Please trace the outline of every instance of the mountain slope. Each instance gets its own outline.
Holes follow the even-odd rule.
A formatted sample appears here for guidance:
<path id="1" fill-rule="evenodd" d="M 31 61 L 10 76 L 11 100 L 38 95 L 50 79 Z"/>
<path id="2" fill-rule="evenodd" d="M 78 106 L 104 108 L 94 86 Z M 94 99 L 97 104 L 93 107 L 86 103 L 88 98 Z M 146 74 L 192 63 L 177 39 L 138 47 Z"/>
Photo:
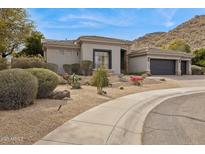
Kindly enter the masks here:
<path id="1" fill-rule="evenodd" d="M 144 36 L 134 40 L 135 43 L 133 45 L 134 48 L 151 47 L 159 47 L 169 42 L 174 39 L 178 38 L 183 39 L 190 45 L 192 50 L 194 50 L 200 48 L 205 48 L 205 15 L 200 15 L 202 16 L 196 16 L 193 18 L 181 24 L 172 30 L 171 30 L 168 32 L 159 32 L 147 34 Z"/>

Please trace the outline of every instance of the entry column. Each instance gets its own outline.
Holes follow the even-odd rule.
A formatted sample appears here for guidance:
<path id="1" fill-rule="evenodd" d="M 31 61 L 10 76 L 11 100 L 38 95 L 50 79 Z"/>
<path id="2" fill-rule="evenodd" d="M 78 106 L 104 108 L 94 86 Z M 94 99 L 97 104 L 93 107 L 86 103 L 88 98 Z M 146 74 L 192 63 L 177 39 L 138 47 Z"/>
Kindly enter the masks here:
<path id="1" fill-rule="evenodd" d="M 192 73 L 191 66 L 191 60 L 188 60 L 186 66 L 187 64 L 187 72 L 185 72 L 189 75 L 193 74 Z"/>
<path id="2" fill-rule="evenodd" d="M 177 60 L 176 61 L 176 75 L 181 75 L 181 60 L 179 59 Z"/>
<path id="3" fill-rule="evenodd" d="M 146 72 L 151 74 L 150 65 L 150 57 L 147 57 L 147 65 Z"/>

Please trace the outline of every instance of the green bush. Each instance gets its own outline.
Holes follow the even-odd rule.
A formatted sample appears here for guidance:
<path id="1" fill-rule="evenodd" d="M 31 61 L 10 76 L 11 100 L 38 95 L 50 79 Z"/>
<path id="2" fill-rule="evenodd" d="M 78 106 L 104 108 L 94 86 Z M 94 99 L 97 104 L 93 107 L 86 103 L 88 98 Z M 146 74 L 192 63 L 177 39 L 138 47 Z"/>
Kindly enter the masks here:
<path id="1" fill-rule="evenodd" d="M 53 63 L 46 63 L 46 68 L 56 73 L 58 73 L 58 65 Z"/>
<path id="2" fill-rule="evenodd" d="M 204 68 L 203 67 L 195 66 L 197 65 L 192 65 L 191 67 L 192 71 L 192 75 L 203 75 L 205 72 Z"/>
<path id="3" fill-rule="evenodd" d="M 81 87 L 80 79 L 81 81 L 81 79 L 78 75 L 74 74 L 69 77 L 69 81 L 72 87 L 72 89 L 80 89 Z"/>
<path id="4" fill-rule="evenodd" d="M 72 74 L 75 73 L 76 74 L 80 74 L 80 64 L 78 63 L 73 64 L 71 66 Z"/>
<path id="5" fill-rule="evenodd" d="M 46 64 L 42 58 L 36 57 L 21 57 L 17 58 L 12 58 L 11 63 L 11 67 L 14 68 L 20 68 L 24 69 L 29 68 L 46 68 Z"/>
<path id="6" fill-rule="evenodd" d="M 196 50 L 192 53 L 194 53 L 194 57 L 192 59 L 192 63 L 193 65 L 197 65 L 200 66 L 205 67 L 205 48 L 201 48 L 201 49 Z"/>
<path id="7" fill-rule="evenodd" d="M 65 64 L 64 63 L 63 68 L 65 72 L 65 73 L 70 74 L 72 74 L 72 68 L 71 64 Z"/>
<path id="8" fill-rule="evenodd" d="M 101 67 L 102 68 L 96 68 L 98 69 L 94 72 L 92 80 L 92 85 L 97 87 L 97 93 L 99 94 L 103 94 L 103 87 L 105 87 L 109 85 L 109 81 L 108 77 L 107 70 Z"/>
<path id="9" fill-rule="evenodd" d="M 173 50 L 178 51 L 189 53 L 191 53 L 191 47 L 184 41 L 186 40 L 180 39 L 175 39 L 171 41 L 165 45 L 162 46 L 163 49 Z"/>
<path id="10" fill-rule="evenodd" d="M 0 70 L 7 69 L 7 60 L 3 58 L 0 58 Z"/>
<path id="11" fill-rule="evenodd" d="M 7 69 L 9 70 L 4 70 L 0 71 L 0 109 L 6 109 L 4 110 L 15 109 L 19 109 L 27 106 L 33 103 L 34 99 L 36 98 L 38 87 L 38 82 L 35 76 L 34 76 L 30 73 L 24 70 L 20 69 Z"/>
<path id="12" fill-rule="evenodd" d="M 86 75 L 91 75 L 92 73 L 93 66 L 93 62 L 88 60 L 85 60 L 81 62 L 81 64 L 80 68 L 82 72 L 82 74 L 88 76 Z"/>
<path id="13" fill-rule="evenodd" d="M 37 77 L 39 86 L 38 88 L 38 92 L 37 97 L 40 98 L 47 98 L 52 91 L 56 88 L 59 82 L 58 75 L 55 73 L 47 69 L 39 68 L 30 68 L 32 69 L 28 69 L 28 72 L 32 73 L 33 75 Z"/>

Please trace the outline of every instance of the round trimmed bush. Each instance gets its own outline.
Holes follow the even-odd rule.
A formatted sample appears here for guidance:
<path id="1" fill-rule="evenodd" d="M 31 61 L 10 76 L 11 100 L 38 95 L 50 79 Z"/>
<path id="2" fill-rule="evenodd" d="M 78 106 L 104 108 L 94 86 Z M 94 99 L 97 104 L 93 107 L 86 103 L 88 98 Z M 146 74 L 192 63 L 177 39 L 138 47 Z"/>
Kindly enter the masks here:
<path id="1" fill-rule="evenodd" d="M 83 60 L 81 63 L 80 67 L 83 75 L 88 76 L 86 75 L 91 75 L 92 73 L 93 66 L 93 62 L 89 60 Z"/>
<path id="2" fill-rule="evenodd" d="M 36 98 L 38 87 L 38 83 L 37 78 L 30 73 L 24 70 L 20 69 L 7 69 L 9 70 L 4 70 L 0 71 L 0 109 L 8 110 L 11 109 L 19 109 L 27 106 L 33 103 L 34 99 Z"/>
<path id="3" fill-rule="evenodd" d="M 36 57 L 19 57 L 17 58 L 12 58 L 11 61 L 11 68 L 20 68 L 24 69 L 31 68 L 46 68 L 46 64 L 42 58 Z"/>
<path id="4" fill-rule="evenodd" d="M 72 74 L 72 69 L 71 64 L 64 64 L 63 66 L 64 72 L 68 74 Z"/>
<path id="5" fill-rule="evenodd" d="M 75 63 L 71 65 L 72 73 L 73 74 L 74 73 L 79 75 L 80 73 L 80 64 L 79 63 Z"/>
<path id="6" fill-rule="evenodd" d="M 29 70 L 27 71 L 33 74 L 38 80 L 38 85 L 39 83 L 37 97 L 40 98 L 47 98 L 52 91 L 56 88 L 59 82 L 58 75 L 52 71 L 48 70 L 49 69 L 37 68 L 31 68 L 26 70 Z"/>
<path id="7" fill-rule="evenodd" d="M 197 66 L 196 65 L 192 65 L 191 67 L 192 71 L 192 75 L 203 75 L 205 71 L 204 71 L 203 67 Z"/>
<path id="8" fill-rule="evenodd" d="M 56 73 L 58 73 L 58 65 L 53 63 L 46 63 L 46 68 Z"/>

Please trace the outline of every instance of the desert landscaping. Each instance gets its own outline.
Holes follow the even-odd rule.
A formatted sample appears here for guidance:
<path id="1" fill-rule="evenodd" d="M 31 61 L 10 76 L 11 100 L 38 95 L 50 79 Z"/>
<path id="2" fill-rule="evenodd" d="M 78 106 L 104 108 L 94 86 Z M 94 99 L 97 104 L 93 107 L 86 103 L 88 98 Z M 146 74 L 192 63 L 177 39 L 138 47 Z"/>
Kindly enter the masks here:
<path id="1" fill-rule="evenodd" d="M 148 34 L 142 37 L 132 40 L 104 36 L 90 35 L 81 35 L 77 38 L 60 40 L 56 38 L 51 39 L 38 29 L 28 14 L 28 9 L 11 9 L 0 9 L 0 28 L 2 32 L 0 36 L 0 136 L 0 144 L 34 144 L 39 141 L 45 136 L 67 122 L 71 122 L 73 118 L 94 107 L 112 100 L 111 102 L 123 96 L 137 93 L 131 104 L 138 105 L 142 98 L 147 102 L 147 97 L 144 98 L 141 92 L 145 92 L 146 96 L 151 96 L 149 93 L 159 97 L 154 90 L 167 89 L 163 94 L 171 95 L 170 91 L 176 91 L 171 88 L 179 88 L 182 94 L 185 86 L 188 92 L 198 86 L 203 86 L 204 82 L 205 66 L 205 56 L 204 35 L 205 15 L 197 16 L 166 32 L 159 32 Z M 112 122 L 113 127 L 107 136 L 109 140 L 118 121 L 121 117 L 117 121 Z M 120 103 L 124 105 L 129 100 L 126 99 Z M 133 132 L 123 133 L 122 138 L 128 134 Z M 122 116 L 129 111 L 126 107 L 127 112 L 123 110 Z M 93 138 L 93 130 L 91 133 L 88 137 Z M 102 144 L 110 143 L 103 140 Z M 114 116 L 115 110 L 110 114 Z M 101 116 L 108 115 L 104 112 Z M 142 132 L 134 132 L 138 135 Z M 77 136 L 85 133 L 80 132 Z M 150 100 L 150 104 L 155 101 Z M 202 38 L 200 42 L 198 38 Z M 93 116 L 98 120 L 98 117 Z"/>
<path id="2" fill-rule="evenodd" d="M 35 100 L 34 104 L 25 108 L 19 109 L 21 110 L 0 111 L 0 122 L 1 126 L 0 130 L 0 134 L 3 138 L 0 140 L 0 144 L 33 144 L 41 138 L 68 120 L 89 109 L 93 107 L 115 98 L 126 95 L 139 92 L 157 89 L 170 88 L 180 87 L 176 82 L 172 81 L 160 81 L 161 78 L 157 78 L 149 77 L 144 80 L 143 86 L 137 86 L 132 84 L 129 80 L 129 76 L 126 77 L 128 81 L 126 82 L 119 81 L 118 76 L 114 75 L 109 77 L 112 87 L 107 87 L 103 89 L 108 93 L 105 95 L 100 95 L 96 93 L 96 87 L 87 85 L 83 85 L 81 89 L 71 89 L 71 85 L 59 85 L 56 89 L 56 91 L 69 90 L 70 92 L 71 98 L 66 100 L 44 99 L 39 99 Z M 85 83 L 92 77 L 91 76 L 87 77 L 82 77 L 82 83 L 85 82 Z M 62 105 L 61 109 L 58 111 L 59 105 Z M 125 88 L 122 90 L 119 88 L 121 87 Z"/>

